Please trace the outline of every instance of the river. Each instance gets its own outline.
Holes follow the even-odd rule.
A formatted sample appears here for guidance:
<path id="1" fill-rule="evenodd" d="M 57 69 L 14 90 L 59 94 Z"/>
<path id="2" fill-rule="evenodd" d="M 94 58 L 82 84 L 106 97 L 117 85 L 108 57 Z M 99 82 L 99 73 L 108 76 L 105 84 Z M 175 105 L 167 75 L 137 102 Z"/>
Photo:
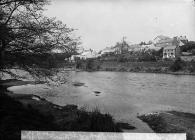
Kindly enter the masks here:
<path id="1" fill-rule="evenodd" d="M 131 123 L 132 124 L 137 127 L 136 132 L 151 132 L 150 128 L 149 128 L 142 122 L 136 117 L 137 115 L 156 111 L 171 110 L 175 110 L 195 113 L 195 76 L 185 75 L 156 74 L 150 73 L 140 73 L 118 72 L 76 72 L 72 71 L 67 74 L 67 80 L 68 82 L 57 87 L 49 87 L 45 85 L 27 85 L 16 87 L 12 87 L 8 89 L 15 92 L 13 93 L 35 94 L 45 98 L 50 101 L 58 105 L 75 104 L 80 107 L 84 107 L 89 110 L 97 107 L 103 112 L 112 114 L 116 120 L 119 120 Z M 80 83 L 81 85 L 75 87 L 74 83 Z"/>

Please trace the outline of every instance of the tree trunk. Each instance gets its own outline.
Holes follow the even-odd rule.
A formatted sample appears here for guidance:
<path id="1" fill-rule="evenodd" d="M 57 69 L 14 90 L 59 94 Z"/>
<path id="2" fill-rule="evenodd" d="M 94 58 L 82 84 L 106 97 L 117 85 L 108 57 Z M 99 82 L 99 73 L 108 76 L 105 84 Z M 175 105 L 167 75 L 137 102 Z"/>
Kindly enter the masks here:
<path id="1" fill-rule="evenodd" d="M 3 69 L 5 65 L 5 42 L 6 41 L 2 40 L 0 52 L 0 69 Z"/>

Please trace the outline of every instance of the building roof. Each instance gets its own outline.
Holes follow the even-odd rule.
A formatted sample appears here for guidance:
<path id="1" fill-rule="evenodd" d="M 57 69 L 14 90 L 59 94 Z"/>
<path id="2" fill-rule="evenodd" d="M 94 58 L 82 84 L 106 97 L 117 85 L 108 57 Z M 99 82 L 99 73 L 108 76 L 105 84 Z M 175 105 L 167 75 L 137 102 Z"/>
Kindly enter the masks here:
<path id="1" fill-rule="evenodd" d="M 161 40 L 170 39 L 170 37 L 162 35 L 157 36 L 154 40 L 159 39 Z"/>
<path id="2" fill-rule="evenodd" d="M 136 48 L 141 48 L 141 45 L 137 44 L 133 44 L 129 46 L 131 47 L 129 48 L 133 48 L 131 49 Z"/>
<path id="3" fill-rule="evenodd" d="M 103 53 L 107 53 L 116 51 L 113 49 L 115 48 L 110 47 L 107 47 L 103 49 L 102 52 Z"/>
<path id="4" fill-rule="evenodd" d="M 159 41 L 158 43 L 172 43 L 173 41 L 173 39 L 169 38 L 160 40 Z"/>
<path id="5" fill-rule="evenodd" d="M 166 46 L 168 47 L 164 47 L 164 50 L 172 49 L 176 49 L 177 46 Z"/>

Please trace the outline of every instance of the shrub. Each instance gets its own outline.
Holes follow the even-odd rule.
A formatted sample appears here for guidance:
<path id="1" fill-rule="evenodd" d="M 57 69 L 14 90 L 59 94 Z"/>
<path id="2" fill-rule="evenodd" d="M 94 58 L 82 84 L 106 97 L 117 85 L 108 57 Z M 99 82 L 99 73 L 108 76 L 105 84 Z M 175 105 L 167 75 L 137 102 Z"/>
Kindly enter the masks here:
<path id="1" fill-rule="evenodd" d="M 86 62 L 86 70 L 92 70 L 94 65 L 94 60 L 92 59 L 87 59 Z"/>
<path id="2" fill-rule="evenodd" d="M 48 131 L 56 128 L 56 127 L 53 123 L 53 116 L 46 114 L 48 115 L 44 115 L 42 114 L 37 110 L 33 109 L 31 106 L 27 106 L 27 108 L 26 108 L 19 102 L 15 100 L 3 93 L 1 93 L 0 96 L 0 111 L 1 115 L 0 120 L 1 120 L 0 125 L 0 138 L 3 139 L 7 139 L 11 140 L 13 139 L 15 140 L 20 139 L 20 131 L 23 130 L 44 130 Z"/>
<path id="3" fill-rule="evenodd" d="M 82 64 L 81 60 L 77 60 L 75 66 L 76 64 L 76 69 L 78 69 L 82 68 Z"/>
<path id="4" fill-rule="evenodd" d="M 138 118 L 145 122 L 149 124 L 149 125 L 155 132 L 160 133 L 166 132 L 166 124 L 161 116 L 157 115 L 141 115 L 143 116 L 138 116 Z"/>
<path id="5" fill-rule="evenodd" d="M 77 131 L 87 131 L 104 132 L 121 132 L 121 130 L 118 126 L 117 123 L 114 122 L 114 120 L 110 114 L 103 114 L 97 109 L 95 109 L 91 112 L 86 111 L 86 109 L 80 109 L 77 113 L 77 118 L 75 123 L 73 129 Z"/>
<path id="6" fill-rule="evenodd" d="M 177 58 L 171 66 L 170 65 L 170 70 L 174 72 L 181 70 L 185 65 L 185 64 L 179 57 L 178 60 Z"/>
<path id="7" fill-rule="evenodd" d="M 100 61 L 99 61 L 95 59 L 90 58 L 90 59 L 85 60 L 85 70 L 90 71 L 99 70 L 101 68 L 100 65 Z"/>
<path id="8" fill-rule="evenodd" d="M 117 62 L 127 62 L 129 60 L 123 55 L 119 55 L 117 59 Z"/>

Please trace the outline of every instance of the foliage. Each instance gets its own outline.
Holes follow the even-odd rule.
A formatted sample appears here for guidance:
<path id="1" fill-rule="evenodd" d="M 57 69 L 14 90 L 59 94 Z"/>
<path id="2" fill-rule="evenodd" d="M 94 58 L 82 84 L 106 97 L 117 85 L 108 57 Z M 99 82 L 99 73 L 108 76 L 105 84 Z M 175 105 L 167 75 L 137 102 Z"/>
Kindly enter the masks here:
<path id="1" fill-rule="evenodd" d="M 195 72 L 195 62 L 193 61 L 189 62 L 186 62 L 186 67 L 187 71 L 192 72 L 190 73 Z"/>
<path id="2" fill-rule="evenodd" d="M 93 59 L 87 59 L 86 62 L 86 69 L 88 70 L 92 70 L 93 69 L 94 61 Z"/>
<path id="3" fill-rule="evenodd" d="M 181 46 L 182 53 L 183 52 L 189 52 L 193 51 L 194 48 L 195 50 L 195 42 L 193 41 L 188 41 L 185 45 Z"/>
<path id="4" fill-rule="evenodd" d="M 147 45 L 147 43 L 143 41 L 142 41 L 138 44 L 141 45 Z"/>
<path id="5" fill-rule="evenodd" d="M 93 71 L 101 69 L 100 68 L 100 61 L 97 59 L 91 58 L 89 58 L 85 60 L 83 59 L 77 59 L 75 63 L 76 67 L 76 69 L 80 69 L 88 71 Z"/>
<path id="6" fill-rule="evenodd" d="M 1 112 L 0 119 L 0 137 L 2 140 L 6 139 L 7 140 L 18 140 L 21 138 L 20 134 L 21 130 L 50 131 L 75 131 L 108 132 L 120 132 L 122 126 L 115 123 L 111 115 L 107 114 L 102 114 L 98 109 L 94 109 L 94 110 L 90 112 L 83 109 L 77 109 L 77 106 L 73 105 L 68 105 L 64 107 L 60 111 L 57 109 L 53 111 L 51 110 L 46 113 L 40 109 L 38 109 L 32 105 L 25 106 L 21 103 L 5 94 L 4 95 L 5 90 L 0 95 L 0 114 Z M 129 125 L 129 129 L 134 128 Z M 0 88 L 3 89 L 3 87 Z"/>
<path id="7" fill-rule="evenodd" d="M 76 62 L 75 66 L 76 64 L 76 69 L 81 69 L 82 67 L 82 60 L 78 59 L 77 58 Z"/>
<path id="8" fill-rule="evenodd" d="M 194 133 L 194 128 L 193 126 L 195 115 L 191 113 L 180 112 L 174 111 L 167 111 L 169 112 L 165 112 L 156 114 L 150 114 L 138 116 L 138 118 L 145 122 L 151 127 L 154 132 L 159 133 L 186 133 L 187 137 L 186 136 L 187 140 L 194 140 L 195 137 L 193 131 Z"/>
<path id="9" fill-rule="evenodd" d="M 156 60 L 155 56 L 149 53 L 141 53 L 143 54 L 138 57 L 138 61 L 156 61 Z"/>
<path id="10" fill-rule="evenodd" d="M 161 49 L 156 51 L 154 50 L 152 51 L 152 55 L 156 56 L 158 59 L 162 59 L 163 55 L 163 48 L 161 48 Z"/>
<path id="11" fill-rule="evenodd" d="M 141 115 L 143 116 L 138 116 L 138 118 L 139 118 L 145 122 L 150 124 L 148 125 L 154 130 L 156 131 L 154 132 L 162 133 L 166 131 L 165 127 L 166 129 L 166 124 L 161 116 L 157 115 Z"/>
<path id="12" fill-rule="evenodd" d="M 56 127 L 53 123 L 53 117 L 50 115 L 49 114 L 46 116 L 42 114 L 38 111 L 29 106 L 25 108 L 21 103 L 13 99 L 5 94 L 1 93 L 0 96 L 0 114 L 1 112 L 0 121 L 1 119 L 0 126 L 0 138 L 3 140 L 3 139 L 10 140 L 18 140 L 21 138 L 20 135 L 20 131 L 23 130 L 42 130 L 48 131 L 56 128 Z"/>
<path id="13" fill-rule="evenodd" d="M 117 53 L 122 54 L 126 53 L 128 51 L 129 45 L 125 40 L 125 38 L 124 36 L 121 42 L 117 42 L 115 46 L 114 47 L 115 49 L 116 47 Z"/>
<path id="14" fill-rule="evenodd" d="M 75 38 L 71 35 L 74 29 L 68 27 L 60 21 L 59 21 L 54 18 L 48 18 L 43 15 L 43 6 L 49 3 L 48 0 L 1 0 L 0 3 L 0 49 L 0 53 L 1 61 L 0 70 L 9 73 L 8 69 L 12 67 L 17 67 L 18 69 L 22 69 L 28 71 L 33 75 L 37 77 L 41 77 L 45 76 L 44 72 L 48 71 L 46 75 L 52 75 L 53 71 L 52 70 L 54 66 L 55 60 L 53 56 L 52 58 L 51 52 L 56 49 L 68 54 L 69 57 L 76 52 L 79 44 L 79 38 Z M 43 66 L 38 62 L 47 60 L 45 61 L 49 61 L 51 69 L 38 69 Z M 42 56 L 46 55 L 50 58 L 42 59 L 38 59 L 28 56 L 38 56 L 36 55 Z M 9 59 L 9 61 L 5 60 Z"/>
<path id="15" fill-rule="evenodd" d="M 127 62 L 128 59 L 123 55 L 119 55 L 117 58 L 117 62 Z"/>
<path id="16" fill-rule="evenodd" d="M 88 59 L 86 60 L 85 61 L 85 65 L 86 63 L 85 69 L 89 71 L 94 70 L 95 70 L 99 69 L 99 65 L 95 59 Z"/>
<path id="17" fill-rule="evenodd" d="M 97 109 L 95 109 L 91 112 L 86 111 L 85 107 L 77 112 L 77 118 L 75 124 L 77 126 L 73 126 L 72 128 L 77 131 L 81 130 L 85 131 L 98 132 L 121 132 L 121 130 L 118 126 L 117 123 L 115 123 L 111 115 L 109 114 L 103 114 Z"/>
<path id="18" fill-rule="evenodd" d="M 184 68 L 185 63 L 179 58 L 178 59 L 177 58 L 171 66 L 170 65 L 170 70 L 174 72 L 181 70 L 182 70 L 183 66 Z"/>

